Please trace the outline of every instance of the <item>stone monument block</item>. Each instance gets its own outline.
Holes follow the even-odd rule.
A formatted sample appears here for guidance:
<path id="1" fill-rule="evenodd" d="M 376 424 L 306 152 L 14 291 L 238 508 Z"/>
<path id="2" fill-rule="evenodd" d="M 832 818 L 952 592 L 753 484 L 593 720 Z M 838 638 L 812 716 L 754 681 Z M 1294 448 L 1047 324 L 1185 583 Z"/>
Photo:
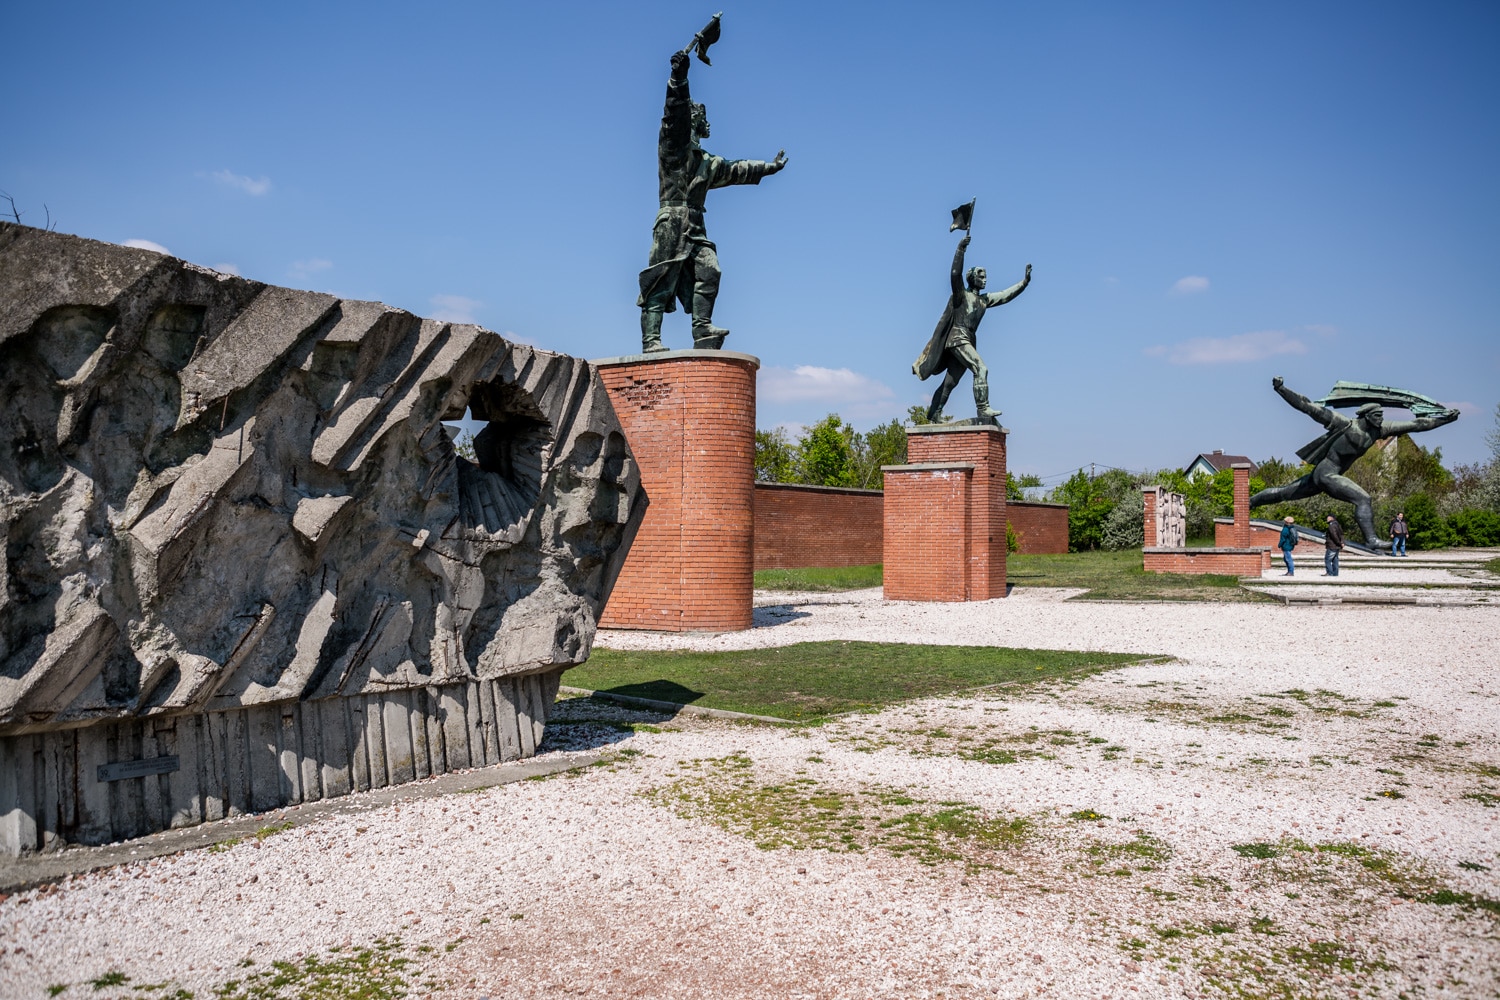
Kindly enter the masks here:
<path id="1" fill-rule="evenodd" d="M 0 223 L 0 525 L 7 543 L 0 569 L 0 853 L 16 854 L 68 841 L 95 843 L 533 754 L 562 671 L 587 659 L 598 619 L 646 506 L 638 471 L 601 381 L 587 362 L 514 343 L 477 326 L 426 320 L 386 305 L 263 285 L 163 255 Z M 469 460 L 457 454 L 448 426 L 467 412 L 485 423 Z"/>
<path id="2" fill-rule="evenodd" d="M 732 631 L 752 626 L 754 543 L 754 458 L 756 357 L 722 350 L 682 350 L 606 359 L 594 362 L 631 446 L 650 505 L 616 584 L 602 623 L 605 627 L 676 631 Z"/>

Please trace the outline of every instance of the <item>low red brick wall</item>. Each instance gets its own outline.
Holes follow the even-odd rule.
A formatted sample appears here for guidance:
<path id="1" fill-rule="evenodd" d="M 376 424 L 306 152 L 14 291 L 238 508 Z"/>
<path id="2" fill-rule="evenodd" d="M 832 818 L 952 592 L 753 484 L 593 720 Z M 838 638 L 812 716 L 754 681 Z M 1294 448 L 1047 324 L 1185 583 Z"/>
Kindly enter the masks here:
<path id="1" fill-rule="evenodd" d="M 759 482 L 755 484 L 755 570 L 871 565 L 882 561 L 884 494 L 880 491 Z M 1006 506 L 1008 520 L 1017 532 L 1021 554 L 1064 554 L 1068 552 L 1068 507 L 1061 504 L 1009 501 Z"/>
<path id="2" fill-rule="evenodd" d="M 1006 514 L 1018 537 L 1020 554 L 1066 554 L 1069 550 L 1068 508 L 1066 504 L 1008 501 Z"/>
<path id="3" fill-rule="evenodd" d="M 813 567 L 840 567 L 876 564 L 882 561 L 884 496 L 881 491 L 771 483 L 755 483 L 754 552 L 756 570 Z"/>
<path id="4" fill-rule="evenodd" d="M 1270 551 L 1257 549 L 1243 550 L 1189 549 L 1146 549 L 1143 553 L 1143 568 L 1147 572 L 1183 574 L 1191 575 L 1212 574 L 1232 575 L 1242 577 L 1259 577 L 1270 565 Z"/>

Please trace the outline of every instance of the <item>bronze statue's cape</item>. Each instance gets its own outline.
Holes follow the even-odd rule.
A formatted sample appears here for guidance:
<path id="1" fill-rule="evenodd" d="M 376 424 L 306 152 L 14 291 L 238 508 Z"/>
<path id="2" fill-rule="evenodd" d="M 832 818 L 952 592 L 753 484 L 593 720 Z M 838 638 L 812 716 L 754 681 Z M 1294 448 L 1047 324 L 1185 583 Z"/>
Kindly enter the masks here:
<path id="1" fill-rule="evenodd" d="M 932 336 L 912 367 L 913 372 L 923 381 L 944 368 L 943 359 L 947 338 L 952 324 L 953 302 L 951 294 L 949 300 Z"/>
<path id="2" fill-rule="evenodd" d="M 1336 442 L 1351 431 L 1354 421 L 1339 414 L 1332 414 L 1333 422 L 1329 425 L 1329 430 L 1297 451 L 1297 456 L 1310 465 L 1316 465 L 1325 457 Z"/>

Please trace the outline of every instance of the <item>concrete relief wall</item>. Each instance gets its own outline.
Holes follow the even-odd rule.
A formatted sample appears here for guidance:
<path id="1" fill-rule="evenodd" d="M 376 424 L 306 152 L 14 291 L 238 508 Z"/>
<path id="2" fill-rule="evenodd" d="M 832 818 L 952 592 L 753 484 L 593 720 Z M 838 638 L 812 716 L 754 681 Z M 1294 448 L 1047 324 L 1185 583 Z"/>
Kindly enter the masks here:
<path id="1" fill-rule="evenodd" d="M 0 850 L 30 850 L 51 837 L 97 839 L 137 832 L 144 820 L 83 821 L 74 805 L 94 793 L 95 773 L 82 765 L 146 761 L 166 720 L 341 698 L 382 699 L 421 689 L 442 729 L 444 693 L 524 675 L 553 675 L 589 656 L 595 625 L 646 504 L 637 469 L 603 386 L 586 362 L 510 342 L 476 326 L 427 320 L 388 306 L 263 285 L 161 255 L 0 223 L 0 526 L 7 543 L 0 570 L 0 834 Z M 466 413 L 484 422 L 472 461 L 456 454 L 447 421 Z M 260 744 L 249 735 L 224 752 L 253 756 Z M 430 711 L 407 697 L 405 715 Z M 23 823 L 23 799 L 41 811 Z"/>

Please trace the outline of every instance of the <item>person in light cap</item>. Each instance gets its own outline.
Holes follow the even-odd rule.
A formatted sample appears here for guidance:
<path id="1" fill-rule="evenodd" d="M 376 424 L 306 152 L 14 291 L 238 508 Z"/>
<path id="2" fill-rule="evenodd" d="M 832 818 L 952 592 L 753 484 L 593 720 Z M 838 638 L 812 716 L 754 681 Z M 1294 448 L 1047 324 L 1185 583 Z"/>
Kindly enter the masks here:
<path id="1" fill-rule="evenodd" d="M 1284 519 L 1284 524 L 1280 534 L 1278 546 L 1282 552 L 1286 567 L 1286 576 L 1294 575 L 1295 569 L 1293 557 L 1293 552 L 1298 540 L 1298 534 L 1294 526 L 1295 520 L 1294 516 L 1288 514 Z"/>

